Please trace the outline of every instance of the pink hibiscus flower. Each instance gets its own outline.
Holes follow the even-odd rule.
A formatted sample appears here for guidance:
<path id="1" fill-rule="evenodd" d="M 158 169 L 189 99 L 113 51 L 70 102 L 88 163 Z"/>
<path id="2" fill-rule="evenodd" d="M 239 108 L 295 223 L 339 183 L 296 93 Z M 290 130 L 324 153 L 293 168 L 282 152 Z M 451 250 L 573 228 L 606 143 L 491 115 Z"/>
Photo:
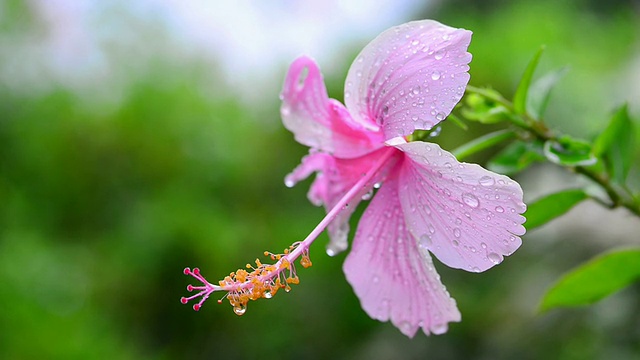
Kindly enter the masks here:
<path id="1" fill-rule="evenodd" d="M 293 263 L 299 256 L 304 267 L 311 264 L 308 256 L 309 246 L 326 227 L 331 238 L 326 252 L 332 256 L 347 248 L 348 221 L 359 202 L 372 198 L 358 225 L 351 250 L 344 263 L 344 272 L 365 310 L 372 318 L 393 323 L 403 334 L 412 337 L 421 327 L 425 334 L 446 332 L 449 322 L 460 321 L 460 313 L 433 267 L 430 252 L 448 266 L 475 272 L 484 271 L 499 263 L 521 245 L 525 209 L 520 186 L 508 177 L 490 172 L 477 165 L 458 162 L 455 157 L 435 144 L 417 141 L 406 142 L 416 129 L 429 130 L 446 118 L 462 96 L 469 78 L 468 67 L 471 57 L 467 50 L 471 37 L 471 31 L 452 28 L 430 20 L 409 23 L 387 30 L 365 47 L 350 68 L 345 85 L 345 106 L 328 96 L 320 71 L 314 61 L 307 57 L 298 58 L 291 66 L 284 83 L 281 113 L 284 124 L 294 134 L 297 141 L 311 148 L 311 152 L 285 180 L 288 187 L 313 173 L 317 173 L 308 197 L 314 204 L 326 206 L 328 214 L 307 238 L 278 255 L 266 253 L 278 262 L 270 266 L 257 262 L 251 273 L 240 270 L 216 285 L 209 284 L 196 269 L 184 271 L 202 281 L 204 286 L 188 288 L 201 291 L 183 302 L 202 296 L 196 310 L 212 291 L 224 290 L 237 313 L 244 313 L 248 300 L 272 296 L 278 289 L 299 281 Z"/>

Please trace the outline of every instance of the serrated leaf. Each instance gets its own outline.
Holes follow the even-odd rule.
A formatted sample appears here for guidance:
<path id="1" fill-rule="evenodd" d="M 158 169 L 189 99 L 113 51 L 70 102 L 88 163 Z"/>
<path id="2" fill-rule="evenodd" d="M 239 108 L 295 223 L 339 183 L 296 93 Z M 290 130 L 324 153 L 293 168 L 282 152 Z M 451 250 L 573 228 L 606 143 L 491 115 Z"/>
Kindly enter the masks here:
<path id="1" fill-rule="evenodd" d="M 459 160 L 467 157 L 470 155 L 478 152 L 493 146 L 501 142 L 515 137 L 515 133 L 509 130 L 500 130 L 482 136 L 460 146 L 452 151 L 452 154 Z"/>
<path id="2" fill-rule="evenodd" d="M 607 171 L 612 178 L 619 184 L 624 184 L 633 163 L 635 132 L 634 125 L 628 113 L 627 105 L 625 104 L 612 116 L 607 127 L 598 137 L 594 142 L 593 151 L 595 155 L 603 159 L 606 165 Z"/>
<path id="3" fill-rule="evenodd" d="M 629 249 L 627 250 L 620 250 L 601 255 L 580 266 L 566 274 L 556 283 L 551 288 L 544 296 L 539 309 L 543 311 L 559 307 L 572 307 L 591 304 L 606 297 L 635 282 L 640 280 L 640 249 Z"/>
<path id="4" fill-rule="evenodd" d="M 545 161 L 545 156 L 542 155 L 542 147 L 541 143 L 537 142 L 532 143 L 528 142 L 516 141 L 506 147 L 490 160 L 487 164 L 488 169 L 495 172 L 507 175 L 513 175 L 525 169 L 535 162 Z"/>
<path id="5" fill-rule="evenodd" d="M 545 142 L 543 149 L 544 154 L 548 160 L 554 163 L 565 166 L 587 166 L 595 164 L 598 159 L 594 156 L 591 144 L 583 140 L 575 139 L 567 135 L 565 135 L 555 140 L 549 140 Z"/>
<path id="6" fill-rule="evenodd" d="M 555 193 L 544 197 L 532 203 L 528 204 L 527 211 L 523 215 L 527 219 L 524 225 L 527 230 L 531 230 L 544 224 L 564 214 L 580 202 L 588 198 L 588 195 L 581 189 L 571 189 Z"/>
<path id="7" fill-rule="evenodd" d="M 540 119 L 543 115 L 547 107 L 550 97 L 551 92 L 556 84 L 568 71 L 568 67 L 565 67 L 551 72 L 540 78 L 533 83 L 529 89 L 529 93 L 527 98 L 526 107 L 529 114 L 535 119 Z"/>
<path id="8" fill-rule="evenodd" d="M 541 47 L 529 63 L 526 69 L 515 93 L 513 103 L 514 109 L 517 114 L 524 114 L 526 111 L 527 99 L 534 72 L 539 62 L 541 56 L 544 50 L 544 47 Z"/>

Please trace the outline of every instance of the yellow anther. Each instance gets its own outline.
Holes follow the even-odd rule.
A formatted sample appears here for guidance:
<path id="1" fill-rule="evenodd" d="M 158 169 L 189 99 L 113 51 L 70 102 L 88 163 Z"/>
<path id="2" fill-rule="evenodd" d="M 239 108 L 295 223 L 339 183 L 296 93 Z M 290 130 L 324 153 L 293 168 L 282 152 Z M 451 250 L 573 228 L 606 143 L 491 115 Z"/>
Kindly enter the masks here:
<path id="1" fill-rule="evenodd" d="M 305 268 L 311 267 L 312 265 L 312 263 L 308 255 L 302 255 L 302 257 L 300 261 L 300 264 Z"/>

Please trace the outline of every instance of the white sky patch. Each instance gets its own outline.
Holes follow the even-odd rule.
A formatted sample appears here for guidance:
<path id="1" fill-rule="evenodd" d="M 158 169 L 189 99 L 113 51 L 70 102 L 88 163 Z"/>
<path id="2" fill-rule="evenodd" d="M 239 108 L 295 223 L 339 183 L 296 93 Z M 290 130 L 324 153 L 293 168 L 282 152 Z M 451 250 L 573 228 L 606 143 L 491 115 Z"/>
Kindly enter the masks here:
<path id="1" fill-rule="evenodd" d="M 190 59 L 203 59 L 212 63 L 212 72 L 220 72 L 227 84 L 253 100 L 264 91 L 279 91 L 284 73 L 288 64 L 303 53 L 316 58 L 324 72 L 334 71 L 336 67 L 349 63 L 354 50 L 346 45 L 361 43 L 362 46 L 388 27 L 411 20 L 413 15 L 425 7 L 425 2 L 414 0 L 341 1 L 334 0 L 299 1 L 289 0 L 272 1 L 248 0 L 224 1 L 196 0 L 142 0 L 133 2 L 124 0 L 105 2 L 101 0 L 30 0 L 29 4 L 38 23 L 30 33 L 0 35 L 0 61 L 0 81 L 10 87 L 30 91 L 45 90 L 53 84 L 59 84 L 80 92 L 100 88 L 108 88 L 111 93 L 117 93 L 114 88 L 126 86 L 126 70 L 142 69 L 155 56 L 171 56 L 173 60 L 188 67 Z M 152 34 L 155 25 L 161 27 L 157 42 L 151 41 L 148 33 L 141 35 L 145 26 Z"/>

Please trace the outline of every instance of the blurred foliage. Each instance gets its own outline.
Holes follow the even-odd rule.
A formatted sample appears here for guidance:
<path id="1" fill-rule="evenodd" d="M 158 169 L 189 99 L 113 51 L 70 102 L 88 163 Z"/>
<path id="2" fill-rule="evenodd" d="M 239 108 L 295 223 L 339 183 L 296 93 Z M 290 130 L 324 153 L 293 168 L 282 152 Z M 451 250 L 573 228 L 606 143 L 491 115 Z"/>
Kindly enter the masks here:
<path id="1" fill-rule="evenodd" d="M 205 64 L 164 64 L 161 58 L 143 74 L 130 73 L 130 84 L 117 106 L 91 101 L 92 93 L 79 94 L 60 86 L 46 92 L 16 92 L 0 83 L 0 300 L 0 359 L 60 358 L 302 358 L 389 359 L 393 358 L 566 359 L 636 359 L 640 354 L 640 288 L 633 286 L 591 308 L 537 315 L 536 302 L 555 277 L 601 250 L 578 239 L 563 239 L 546 246 L 524 240 L 524 247 L 495 269 L 479 275 L 436 266 L 464 316 L 461 323 L 451 325 L 447 335 L 407 339 L 390 325 L 371 320 L 361 309 L 340 268 L 345 254 L 332 258 L 324 255 L 325 236 L 310 250 L 314 266 L 300 271 L 301 282 L 289 295 L 251 304 L 248 313 L 239 319 L 229 307 L 209 301 L 198 314 L 178 302 L 190 280 L 181 273 L 185 266 L 199 266 L 211 282 L 269 250 L 278 251 L 306 235 L 321 218 L 324 210 L 311 206 L 305 197 L 309 181 L 287 190 L 282 179 L 306 152 L 280 124 L 277 93 L 264 94 L 265 101 L 257 110 L 237 101 L 235 90 L 206 92 L 205 87 L 226 87 Z M 547 112 L 554 125 L 586 138 L 607 126 L 600 121 L 626 97 L 615 87 L 639 45 L 639 16 L 633 2 L 559 1 L 456 1 L 443 1 L 437 10 L 418 15 L 473 30 L 471 74 L 473 85 L 490 85 L 504 93 L 513 93 L 530 56 L 544 43 L 548 47 L 541 68 L 572 67 L 555 92 Z M 16 20 L 30 17 L 20 1 L 7 1 L 1 23 L 3 35 L 26 31 L 30 23 Z M 448 123 L 438 140 L 448 148 L 467 142 L 492 127 L 470 123 L 467 133 Z M 341 98 L 342 75 L 327 74 L 331 97 Z M 492 154 L 482 152 L 471 158 L 482 163 Z M 122 53 L 122 65 L 132 60 Z"/>

